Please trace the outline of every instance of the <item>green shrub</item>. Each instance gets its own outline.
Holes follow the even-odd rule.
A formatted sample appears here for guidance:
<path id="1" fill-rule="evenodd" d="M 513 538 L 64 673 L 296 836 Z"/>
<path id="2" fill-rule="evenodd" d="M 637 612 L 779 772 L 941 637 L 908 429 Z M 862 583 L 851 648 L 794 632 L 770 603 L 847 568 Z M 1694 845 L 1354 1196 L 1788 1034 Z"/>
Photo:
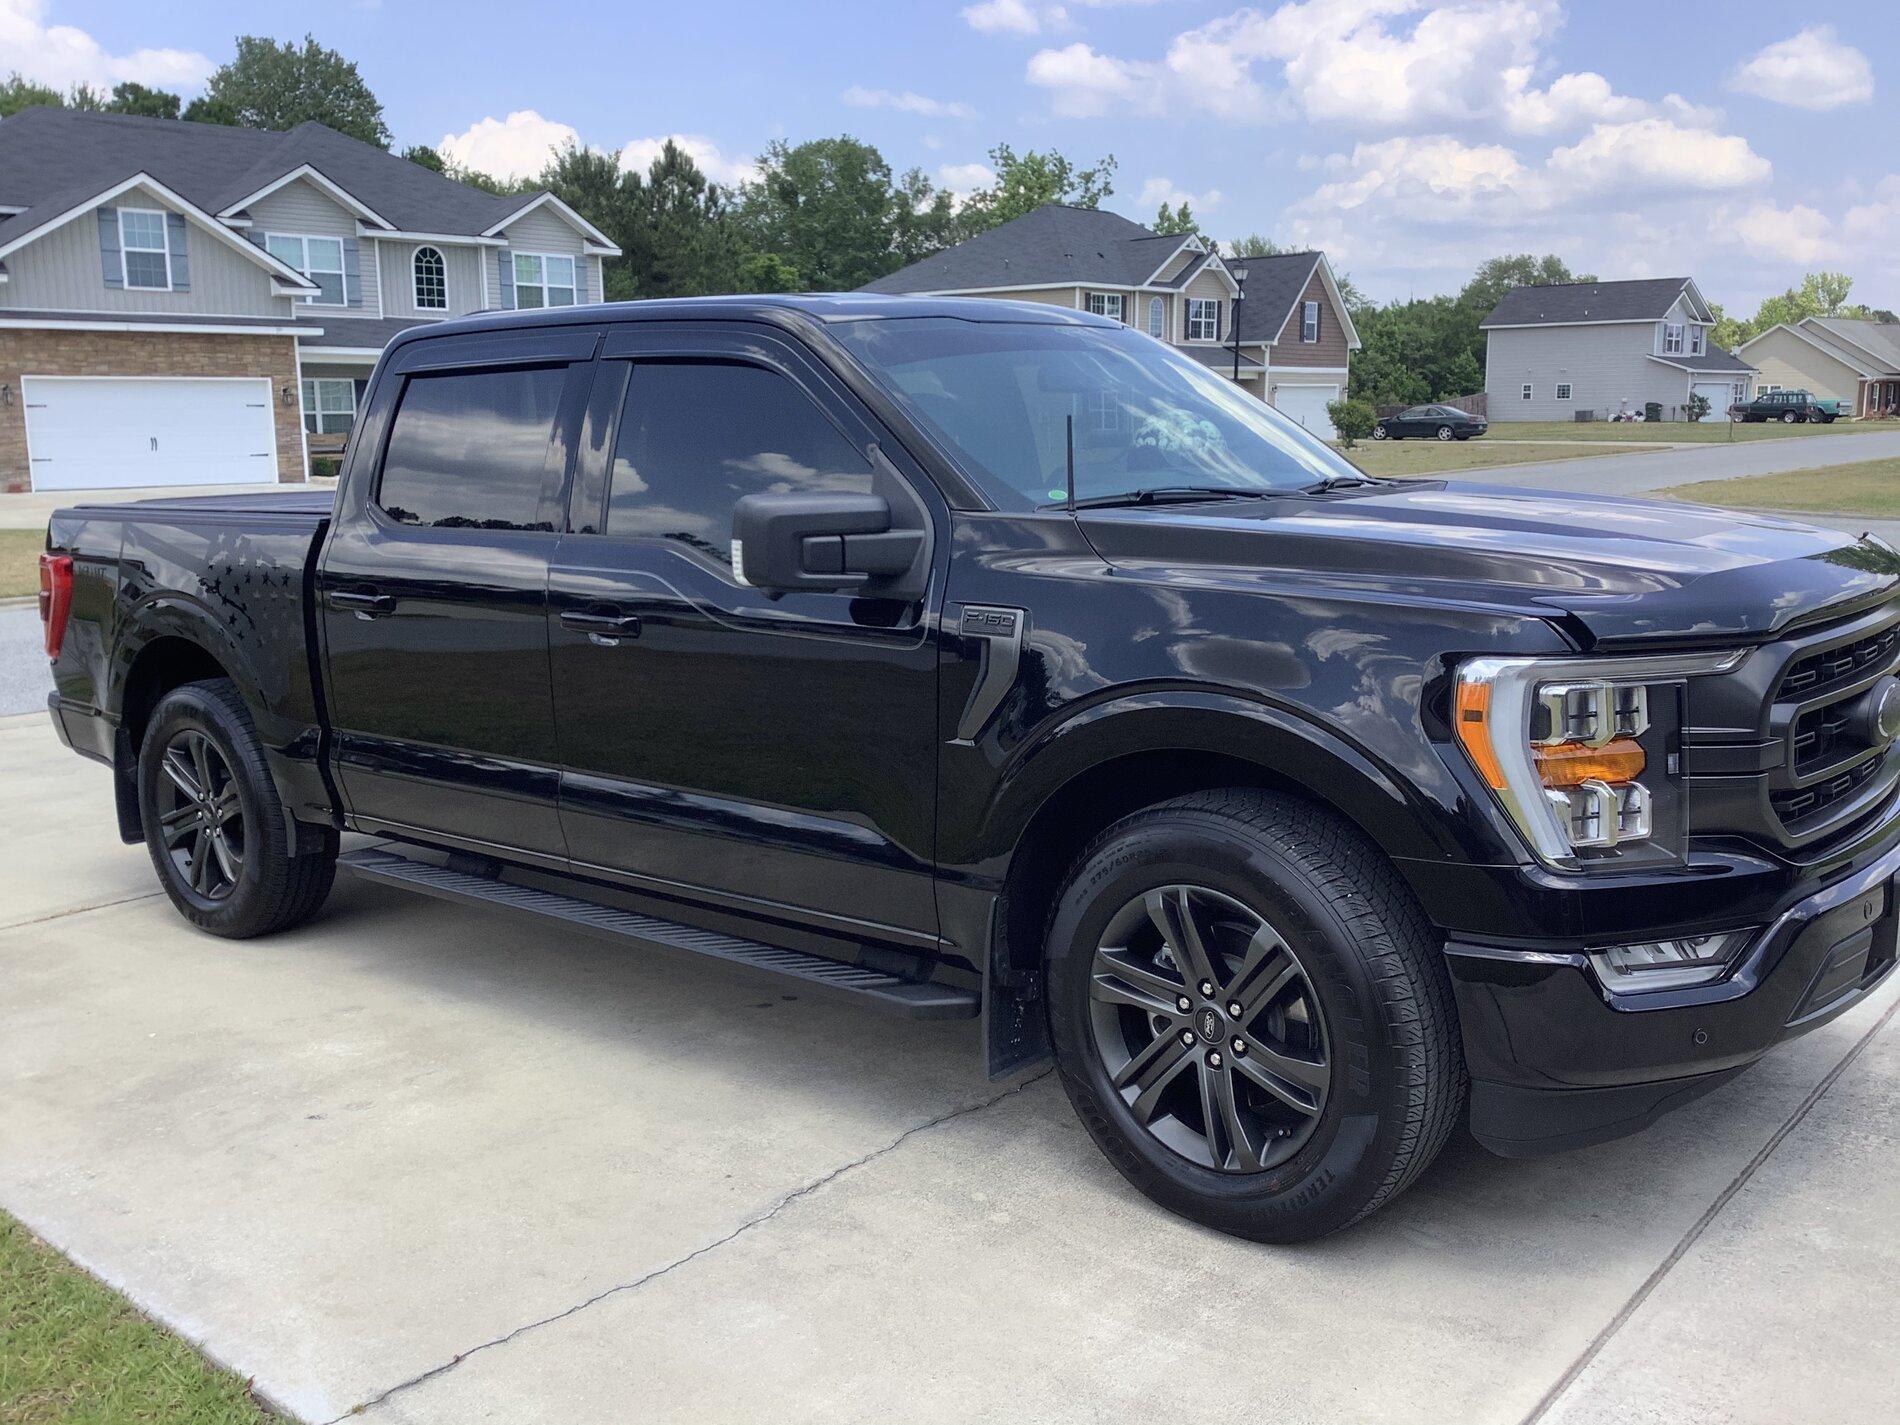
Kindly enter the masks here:
<path id="1" fill-rule="evenodd" d="M 1343 447 L 1350 449 L 1359 440 L 1370 437 L 1377 421 L 1376 411 L 1370 403 L 1361 399 L 1347 399 L 1329 403 L 1326 408 Z"/>
<path id="2" fill-rule="evenodd" d="M 339 474 L 340 458 L 331 456 L 316 456 L 311 459 L 311 472 L 314 477 L 325 478 L 334 478 Z"/>

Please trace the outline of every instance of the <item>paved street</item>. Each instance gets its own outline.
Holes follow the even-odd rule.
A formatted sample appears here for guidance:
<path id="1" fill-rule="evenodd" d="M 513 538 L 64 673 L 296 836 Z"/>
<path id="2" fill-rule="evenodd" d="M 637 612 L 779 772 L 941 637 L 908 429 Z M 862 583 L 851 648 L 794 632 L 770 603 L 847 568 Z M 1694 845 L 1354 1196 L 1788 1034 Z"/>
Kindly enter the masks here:
<path id="1" fill-rule="evenodd" d="M 0 608 L 0 717 L 46 709 L 47 694 L 53 689 L 49 666 L 44 653 L 43 630 L 36 605 Z"/>
<path id="2" fill-rule="evenodd" d="M 1900 1315 L 1871 1307 L 1900 1295 L 1900 1036 L 1893 989 L 1636 1139 L 1554 1159 L 1505 1163 L 1462 1141 L 1392 1210 L 1327 1243 L 1278 1251 L 1226 1239 L 1168 1217 L 1133 1194 L 1096 1154 L 1049 1079 L 993 1086 L 978 1073 L 973 1025 L 907 1025 L 389 890 L 344 883 L 321 918 L 286 937 L 235 944 L 198 935 L 157 896 L 145 852 L 116 841 L 106 771 L 59 750 L 42 716 L 0 721 L 0 804 L 15 814 L 0 875 L 0 1205 L 309 1422 L 366 1405 L 366 1422 L 1099 1421 L 1146 1416 L 1198 1379 L 1197 1417 L 1306 1422 L 1850 1421 L 1889 1415 Z"/>
<path id="3" fill-rule="evenodd" d="M 1582 490 L 1604 494 L 1633 494 L 1691 482 L 1763 474 L 1900 456 L 1900 427 L 1891 431 L 1735 442 L 1717 442 L 1616 456 L 1594 457 L 1485 469 L 1446 477 L 1545 489 Z"/>

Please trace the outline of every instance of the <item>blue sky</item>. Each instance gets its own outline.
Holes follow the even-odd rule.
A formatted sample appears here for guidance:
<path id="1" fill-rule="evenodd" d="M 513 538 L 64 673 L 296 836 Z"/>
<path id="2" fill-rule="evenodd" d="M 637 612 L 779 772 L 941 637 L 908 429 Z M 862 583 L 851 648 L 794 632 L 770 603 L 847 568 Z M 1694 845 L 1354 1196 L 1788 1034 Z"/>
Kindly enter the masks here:
<path id="1" fill-rule="evenodd" d="M 1525 0 L 1270 0 L 1251 6 L 1183 0 L 975 0 L 953 3 L 495 5 L 210 3 L 166 8 L 117 0 L 0 0 L 0 64 L 55 83 L 141 78 L 193 93 L 241 30 L 295 39 L 307 29 L 356 60 L 385 106 L 398 143 L 441 143 L 481 168 L 529 170 L 564 136 L 645 156 L 667 135 L 683 135 L 713 176 L 731 181 L 769 141 L 850 132 L 954 188 L 973 186 L 995 141 L 1120 160 L 1111 206 L 1145 222 L 1163 196 L 1187 196 L 1215 237 L 1254 232 L 1324 248 L 1371 294 L 1382 299 L 1452 289 L 1479 259 L 1503 251 L 1552 251 L 1606 278 L 1689 273 L 1713 300 L 1744 310 L 1818 265 L 1849 270 L 1864 301 L 1900 307 L 1900 123 L 1900 28 L 1882 0 L 1872 5 Z"/>

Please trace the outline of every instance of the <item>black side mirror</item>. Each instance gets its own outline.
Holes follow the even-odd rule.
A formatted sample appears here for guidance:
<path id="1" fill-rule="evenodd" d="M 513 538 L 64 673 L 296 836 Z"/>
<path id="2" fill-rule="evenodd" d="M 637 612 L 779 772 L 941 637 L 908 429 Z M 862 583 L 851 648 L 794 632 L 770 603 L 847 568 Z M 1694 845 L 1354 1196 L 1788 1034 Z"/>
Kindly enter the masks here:
<path id="1" fill-rule="evenodd" d="M 752 494 L 738 500 L 733 517 L 734 569 L 743 583 L 768 592 L 815 591 L 860 593 L 864 596 L 914 601 L 923 597 L 928 573 L 926 529 L 896 527 L 891 504 L 883 495 L 817 492 Z"/>

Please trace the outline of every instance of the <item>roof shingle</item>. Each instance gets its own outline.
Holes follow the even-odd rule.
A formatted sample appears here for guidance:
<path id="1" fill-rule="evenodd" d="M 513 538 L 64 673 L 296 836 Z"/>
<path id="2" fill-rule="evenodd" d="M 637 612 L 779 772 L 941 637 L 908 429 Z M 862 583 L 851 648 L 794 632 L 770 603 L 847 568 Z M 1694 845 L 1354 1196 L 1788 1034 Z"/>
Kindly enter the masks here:
<path id="1" fill-rule="evenodd" d="M 1480 327 L 1600 322 L 1660 320 L 1690 282 L 1685 276 L 1655 279 L 1519 286 L 1508 291 Z"/>

